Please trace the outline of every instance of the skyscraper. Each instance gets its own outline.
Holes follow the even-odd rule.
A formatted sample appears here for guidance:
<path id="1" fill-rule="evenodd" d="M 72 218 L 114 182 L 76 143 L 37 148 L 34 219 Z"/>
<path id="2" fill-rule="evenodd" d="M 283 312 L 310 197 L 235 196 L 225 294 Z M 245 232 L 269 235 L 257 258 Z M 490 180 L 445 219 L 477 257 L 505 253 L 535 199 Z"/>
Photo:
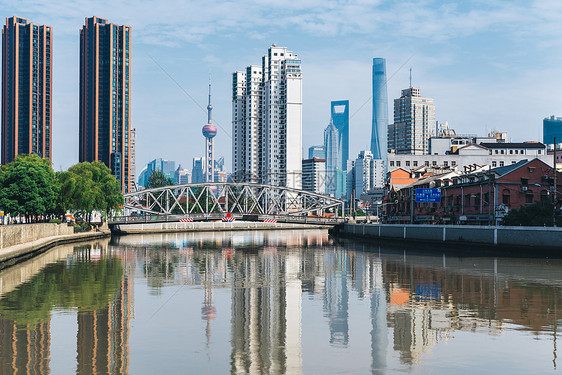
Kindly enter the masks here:
<path id="1" fill-rule="evenodd" d="M 385 137 L 389 123 L 388 118 L 387 80 L 386 75 L 386 60 L 383 58 L 373 58 L 372 77 L 373 102 L 372 115 L 371 154 L 372 152 L 374 159 L 386 159 L 387 150 L 385 148 L 386 142 Z"/>
<path id="2" fill-rule="evenodd" d="M 30 23 L 29 20 L 17 17 L 6 18 L 6 23 L 2 31 L 2 104 L 1 161 L 3 165 L 11 162 L 18 154 L 36 154 L 44 158 L 52 159 L 52 63 L 52 27 Z"/>
<path id="3" fill-rule="evenodd" d="M 552 116 L 543 120 L 543 143 L 547 145 L 554 145 L 554 138 L 556 137 L 556 143 L 562 143 L 562 117 L 555 117 L 553 114 Z"/>
<path id="4" fill-rule="evenodd" d="M 136 130 L 134 127 L 132 130 L 131 128 L 130 139 L 130 186 L 129 190 L 130 192 L 135 191 L 136 187 L 135 183 L 136 179 Z"/>
<path id="5" fill-rule="evenodd" d="M 388 126 L 388 150 L 397 154 L 413 154 L 417 155 L 428 154 L 429 150 L 429 139 L 432 133 L 435 123 L 435 108 L 433 99 L 421 97 L 419 88 L 412 87 L 402 90 L 402 96 L 394 100 L 394 123 Z"/>
<path id="6" fill-rule="evenodd" d="M 326 186 L 325 194 L 333 195 L 339 198 L 343 194 L 344 174 L 341 167 L 342 149 L 342 143 L 341 145 L 342 138 L 339 131 L 332 120 L 331 121 L 324 131 L 324 145 L 326 152 L 326 177 L 325 188 Z"/>
<path id="7" fill-rule="evenodd" d="M 202 131 L 205 138 L 205 149 L 204 172 L 204 182 L 214 182 L 214 138 L 217 134 L 217 130 L 216 126 L 212 122 L 212 116 L 211 93 L 211 82 L 209 82 L 209 96 L 207 109 L 208 113 L 208 117 L 207 124 L 203 126 Z"/>
<path id="8" fill-rule="evenodd" d="M 301 60 L 285 47 L 278 47 L 274 44 L 268 50 L 268 54 L 262 57 L 262 66 L 248 66 L 245 72 L 240 71 L 233 74 L 233 181 L 261 182 L 267 184 L 297 188 L 301 188 L 302 166 L 302 83 Z"/>
<path id="9" fill-rule="evenodd" d="M 123 192 L 128 192 L 130 187 L 131 173 L 130 134 L 131 130 L 130 121 L 130 76 L 131 30 L 130 26 L 119 26 L 97 17 L 93 17 L 85 19 L 85 24 L 80 32 L 80 60 L 79 157 L 80 162 L 101 161 L 111 169 L 111 173 L 120 181 Z"/>
<path id="10" fill-rule="evenodd" d="M 339 139 L 341 154 L 339 158 L 339 163 L 338 167 L 345 172 L 347 161 L 349 158 L 349 100 L 344 100 L 342 101 L 331 101 L 331 117 L 333 122 L 339 133 Z"/>

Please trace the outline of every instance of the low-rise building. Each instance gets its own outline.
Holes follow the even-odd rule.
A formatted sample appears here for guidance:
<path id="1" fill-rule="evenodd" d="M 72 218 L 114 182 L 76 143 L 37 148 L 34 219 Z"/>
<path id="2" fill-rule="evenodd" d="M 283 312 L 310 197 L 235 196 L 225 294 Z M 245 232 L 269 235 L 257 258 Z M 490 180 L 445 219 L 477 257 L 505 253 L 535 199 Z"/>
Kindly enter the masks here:
<path id="1" fill-rule="evenodd" d="M 503 167 L 491 168 L 487 166 L 476 166 L 466 174 L 458 171 L 451 171 L 421 179 L 398 190 L 394 190 L 386 196 L 385 214 L 388 222 L 417 223 L 490 224 L 500 221 L 510 210 L 534 203 L 542 199 L 551 199 L 554 191 L 554 172 L 552 167 L 536 157 L 531 161 L 524 160 Z M 441 203 L 426 203 L 414 202 L 415 188 L 439 188 L 441 192 Z M 558 172 L 557 177 L 557 207 L 561 204 L 562 174 Z"/>

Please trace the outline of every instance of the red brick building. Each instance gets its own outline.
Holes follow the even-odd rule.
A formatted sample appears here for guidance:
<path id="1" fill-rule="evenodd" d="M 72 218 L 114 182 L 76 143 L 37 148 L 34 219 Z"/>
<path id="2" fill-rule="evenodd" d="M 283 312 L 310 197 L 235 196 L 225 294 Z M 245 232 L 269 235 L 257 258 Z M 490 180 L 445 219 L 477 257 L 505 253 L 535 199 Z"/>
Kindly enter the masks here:
<path id="1" fill-rule="evenodd" d="M 402 223 L 410 223 L 413 217 L 413 223 L 490 224 L 501 220 L 509 210 L 532 204 L 542 199 L 551 199 L 554 192 L 554 169 L 539 159 L 534 159 L 530 161 L 525 160 L 512 165 L 491 169 L 480 168 L 472 173 L 461 174 L 452 172 L 430 177 L 416 182 L 388 195 L 386 207 L 387 222 Z M 416 188 L 441 188 L 441 203 L 417 203 L 413 197 Z M 562 173 L 557 172 L 557 207 L 562 203 Z"/>

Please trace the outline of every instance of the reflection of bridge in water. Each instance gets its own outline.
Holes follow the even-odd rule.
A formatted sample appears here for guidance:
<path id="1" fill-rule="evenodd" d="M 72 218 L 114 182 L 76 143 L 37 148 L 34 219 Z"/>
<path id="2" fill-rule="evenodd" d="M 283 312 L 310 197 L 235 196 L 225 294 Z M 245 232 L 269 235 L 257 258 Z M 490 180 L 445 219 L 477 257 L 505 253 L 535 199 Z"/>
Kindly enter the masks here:
<path id="1" fill-rule="evenodd" d="M 238 220 L 261 221 L 268 219 L 273 219 L 280 222 L 324 224 L 334 224 L 341 220 L 337 217 L 343 210 L 343 201 L 330 196 L 291 188 L 259 184 L 226 182 L 224 183 L 204 183 L 177 185 L 143 190 L 125 195 L 124 216 L 116 218 L 111 223 L 120 224 L 130 222 L 162 222 L 188 220 L 200 221 L 219 220 L 227 216 Z"/>

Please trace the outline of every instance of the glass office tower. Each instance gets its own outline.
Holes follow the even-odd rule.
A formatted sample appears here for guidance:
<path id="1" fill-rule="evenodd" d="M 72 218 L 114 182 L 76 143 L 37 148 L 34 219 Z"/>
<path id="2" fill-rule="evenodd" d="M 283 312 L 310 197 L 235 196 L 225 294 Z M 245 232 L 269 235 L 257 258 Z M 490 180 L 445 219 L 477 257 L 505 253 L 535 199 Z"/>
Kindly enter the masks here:
<path id="1" fill-rule="evenodd" d="M 371 151 L 373 155 L 374 159 L 386 159 L 386 135 L 388 123 L 388 108 L 387 89 L 386 66 L 386 60 L 383 58 L 373 58 L 372 77 L 373 102 L 372 117 Z"/>

